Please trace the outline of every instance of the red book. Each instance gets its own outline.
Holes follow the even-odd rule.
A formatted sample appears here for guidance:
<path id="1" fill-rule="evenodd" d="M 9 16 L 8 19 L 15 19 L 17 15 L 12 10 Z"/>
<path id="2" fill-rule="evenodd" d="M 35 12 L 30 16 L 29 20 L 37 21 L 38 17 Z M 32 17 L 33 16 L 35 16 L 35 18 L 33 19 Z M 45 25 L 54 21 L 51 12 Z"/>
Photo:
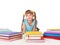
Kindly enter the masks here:
<path id="1" fill-rule="evenodd" d="M 60 40 L 60 37 L 50 36 L 44 36 L 44 38 L 49 38 L 53 39 Z"/>

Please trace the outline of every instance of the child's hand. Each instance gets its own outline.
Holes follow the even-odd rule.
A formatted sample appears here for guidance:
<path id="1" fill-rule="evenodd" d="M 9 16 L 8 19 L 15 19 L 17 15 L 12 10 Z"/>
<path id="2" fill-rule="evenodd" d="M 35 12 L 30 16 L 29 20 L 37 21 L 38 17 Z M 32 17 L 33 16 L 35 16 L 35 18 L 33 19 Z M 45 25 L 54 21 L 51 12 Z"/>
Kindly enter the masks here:
<path id="1" fill-rule="evenodd" d="M 37 29 L 33 30 L 33 31 L 37 31 L 35 30 Z"/>
<path id="2" fill-rule="evenodd" d="M 24 32 L 20 32 L 23 34 L 22 35 L 26 33 Z"/>

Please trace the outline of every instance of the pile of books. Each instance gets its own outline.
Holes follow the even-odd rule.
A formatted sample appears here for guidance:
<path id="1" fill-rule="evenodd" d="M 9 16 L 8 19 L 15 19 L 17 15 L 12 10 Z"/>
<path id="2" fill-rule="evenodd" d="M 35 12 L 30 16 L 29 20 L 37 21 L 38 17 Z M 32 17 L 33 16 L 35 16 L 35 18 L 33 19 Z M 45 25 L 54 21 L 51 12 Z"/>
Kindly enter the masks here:
<path id="1" fill-rule="evenodd" d="M 45 31 L 44 33 L 44 37 L 47 38 L 55 39 L 60 40 L 60 29 L 55 29 L 57 28 L 53 29 L 47 29 L 46 33 Z"/>
<path id="2" fill-rule="evenodd" d="M 15 32 L 9 31 L 5 29 L 4 30 L 0 30 L 0 40 L 8 41 L 19 40 L 17 39 L 22 39 L 22 33 L 20 32 Z"/>
<path id="3" fill-rule="evenodd" d="M 38 31 L 33 31 L 31 32 L 26 32 L 26 39 L 27 41 L 36 42 L 40 42 L 41 40 L 45 40 L 44 39 L 43 35 L 41 31 L 40 32 Z"/>

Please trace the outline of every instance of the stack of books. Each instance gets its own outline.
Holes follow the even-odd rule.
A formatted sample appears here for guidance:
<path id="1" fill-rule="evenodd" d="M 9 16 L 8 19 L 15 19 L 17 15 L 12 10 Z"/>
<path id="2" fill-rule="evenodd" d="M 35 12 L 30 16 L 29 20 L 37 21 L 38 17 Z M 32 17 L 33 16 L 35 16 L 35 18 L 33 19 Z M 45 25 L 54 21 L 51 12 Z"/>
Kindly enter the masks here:
<path id="1" fill-rule="evenodd" d="M 0 29 L 0 40 L 8 41 L 19 40 L 17 39 L 22 39 L 22 33 L 20 32 L 15 32 L 11 31 L 8 29 Z"/>
<path id="2" fill-rule="evenodd" d="M 19 39 L 22 39 L 22 34 L 19 32 L 6 32 L 4 33 L 0 33 L 0 40 L 11 41 Z"/>
<path id="3" fill-rule="evenodd" d="M 0 40 L 11 41 L 19 39 L 22 39 L 22 34 L 19 32 L 3 32 L 5 33 L 0 33 Z"/>
<path id="4" fill-rule="evenodd" d="M 49 29 L 45 32 L 44 33 L 44 37 L 47 38 L 55 39 L 60 40 L 60 29 L 55 29 L 57 28 L 53 29 Z"/>
<path id="5" fill-rule="evenodd" d="M 38 31 L 34 31 L 30 32 L 26 32 L 26 39 L 27 41 L 31 41 L 34 42 L 32 41 L 39 42 L 42 40 L 44 40 L 44 39 L 43 35 L 41 31 L 40 32 Z"/>

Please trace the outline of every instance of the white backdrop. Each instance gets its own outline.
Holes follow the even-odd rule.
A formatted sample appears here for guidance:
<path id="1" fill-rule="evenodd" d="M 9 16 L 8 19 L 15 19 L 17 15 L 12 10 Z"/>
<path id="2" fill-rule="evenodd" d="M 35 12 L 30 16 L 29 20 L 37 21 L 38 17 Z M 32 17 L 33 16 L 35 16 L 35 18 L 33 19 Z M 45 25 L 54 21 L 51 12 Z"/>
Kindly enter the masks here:
<path id="1" fill-rule="evenodd" d="M 47 28 L 59 28 L 60 26 L 60 1 L 58 0 L 0 0 L 0 28 L 7 28 L 12 30 L 13 31 L 20 31 L 21 29 L 21 24 L 23 13 L 28 9 L 32 9 L 30 10 L 36 11 L 37 16 L 38 24 L 37 26 L 42 30 L 40 31 L 44 31 L 42 32 L 46 31 Z"/>

